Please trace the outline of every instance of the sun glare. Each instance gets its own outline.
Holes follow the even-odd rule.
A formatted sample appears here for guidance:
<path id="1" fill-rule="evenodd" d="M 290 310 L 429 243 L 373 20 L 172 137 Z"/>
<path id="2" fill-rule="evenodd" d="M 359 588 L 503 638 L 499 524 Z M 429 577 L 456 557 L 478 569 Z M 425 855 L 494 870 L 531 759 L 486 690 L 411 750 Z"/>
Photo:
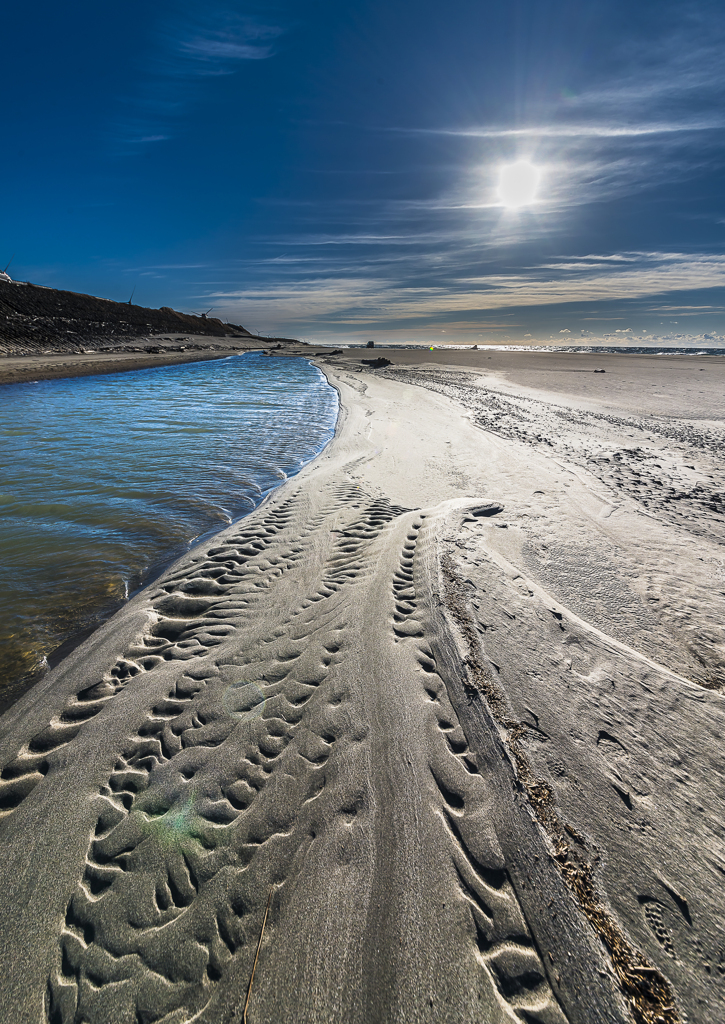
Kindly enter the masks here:
<path id="1" fill-rule="evenodd" d="M 501 167 L 499 183 L 499 197 L 503 206 L 513 209 L 529 205 L 535 201 L 540 178 L 540 170 L 528 161 L 523 159 Z"/>

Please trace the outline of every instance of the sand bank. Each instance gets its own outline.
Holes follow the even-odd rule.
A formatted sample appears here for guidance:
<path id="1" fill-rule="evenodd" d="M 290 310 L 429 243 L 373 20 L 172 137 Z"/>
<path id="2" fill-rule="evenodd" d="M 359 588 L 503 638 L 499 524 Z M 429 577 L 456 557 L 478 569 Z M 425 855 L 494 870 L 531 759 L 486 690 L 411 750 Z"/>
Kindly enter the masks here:
<path id="1" fill-rule="evenodd" d="M 180 346 L 160 344 L 157 338 L 137 338 L 139 348 L 147 347 L 149 351 L 86 352 L 81 354 L 66 353 L 24 356 L 8 356 L 0 360 L 0 385 L 5 384 L 112 373 L 223 358 L 243 352 L 265 347 L 265 343 L 259 341 L 230 343 L 227 339 L 200 337 L 184 339 L 188 347 L 180 351 Z"/>
<path id="2" fill-rule="evenodd" d="M 247 518 L 190 553 L 115 616 L 0 719 L 2 867 L 3 1019 L 21 1022 L 239 1022 L 247 1002 L 249 1022 L 560 1022 L 717 1020 L 723 996 L 723 676 L 722 421 L 633 414 L 623 396 L 596 411 L 538 381 L 522 385 L 443 365 L 360 370 L 360 354 L 322 360 L 343 401 L 336 439 L 321 456 Z"/>

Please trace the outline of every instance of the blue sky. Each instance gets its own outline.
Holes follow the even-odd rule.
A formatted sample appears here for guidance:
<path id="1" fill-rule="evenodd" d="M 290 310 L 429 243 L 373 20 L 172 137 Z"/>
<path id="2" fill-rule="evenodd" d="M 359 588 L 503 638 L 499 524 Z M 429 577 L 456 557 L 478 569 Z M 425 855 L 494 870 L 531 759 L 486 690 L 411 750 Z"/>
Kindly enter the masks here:
<path id="1" fill-rule="evenodd" d="M 719 2 L 501 0 L 290 0 L 283 2 L 127 0 L 122 4 L 36 2 L 4 8 L 1 54 L 3 164 L 0 270 L 13 254 L 12 277 L 124 300 L 188 310 L 205 311 L 262 332 L 321 341 L 459 343 L 669 340 L 713 345 L 725 337 L 725 5 Z M 501 168 L 525 160 L 539 177 L 533 202 L 516 208 L 501 205 Z"/>

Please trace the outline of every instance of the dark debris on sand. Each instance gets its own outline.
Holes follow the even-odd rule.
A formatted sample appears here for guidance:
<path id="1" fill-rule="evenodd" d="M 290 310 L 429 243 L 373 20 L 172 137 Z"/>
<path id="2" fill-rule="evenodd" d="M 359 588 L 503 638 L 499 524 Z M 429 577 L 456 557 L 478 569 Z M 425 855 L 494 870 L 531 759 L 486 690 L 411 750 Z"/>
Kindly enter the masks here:
<path id="1" fill-rule="evenodd" d="M 368 360 L 365 359 L 360 362 L 367 365 L 372 369 L 380 369 L 392 365 L 390 360 L 384 357 L 377 357 L 379 358 Z"/>

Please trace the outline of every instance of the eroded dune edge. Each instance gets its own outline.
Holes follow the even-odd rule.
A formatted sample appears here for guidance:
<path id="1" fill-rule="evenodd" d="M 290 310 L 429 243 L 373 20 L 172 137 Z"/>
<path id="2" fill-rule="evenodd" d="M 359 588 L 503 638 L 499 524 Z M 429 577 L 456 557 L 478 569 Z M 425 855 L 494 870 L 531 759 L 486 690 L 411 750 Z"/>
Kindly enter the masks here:
<path id="1" fill-rule="evenodd" d="M 2 836 L 3 1019 L 50 1024 L 398 1021 L 509 1022 L 711 1021 L 718 1019 L 725 981 L 722 830 L 723 599 L 720 513 L 677 516 L 567 456 L 479 425 L 482 391 L 463 394 L 452 376 L 361 372 L 331 363 L 324 368 L 343 401 L 337 435 L 323 455 L 244 520 L 193 551 L 111 620 L 0 720 L 0 829 Z M 622 424 L 596 420 L 597 443 L 622 446 Z M 673 459 L 713 454 L 684 438 Z"/>

